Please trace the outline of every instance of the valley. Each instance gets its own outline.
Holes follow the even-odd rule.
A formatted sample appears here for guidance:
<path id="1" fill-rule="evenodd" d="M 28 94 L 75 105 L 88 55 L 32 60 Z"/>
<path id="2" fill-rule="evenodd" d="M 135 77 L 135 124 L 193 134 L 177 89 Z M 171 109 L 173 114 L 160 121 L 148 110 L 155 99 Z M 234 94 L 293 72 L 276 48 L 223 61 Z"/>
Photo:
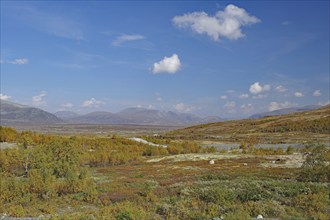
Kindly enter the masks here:
<path id="1" fill-rule="evenodd" d="M 312 218 L 327 219 L 330 201 L 328 196 L 330 151 L 329 144 L 329 105 L 318 109 L 284 115 L 207 124 L 188 127 L 145 125 L 64 124 L 20 125 L 15 128 L 1 127 L 0 132 L 1 149 L 0 160 L 1 181 L 0 214 L 1 218 L 14 217 L 33 217 L 33 219 L 194 219 L 252 219 L 261 215 L 266 218 L 287 219 L 308 219 Z M 295 124 L 301 125 L 302 121 L 306 125 L 298 129 Z M 293 132 L 284 132 L 291 128 Z"/>

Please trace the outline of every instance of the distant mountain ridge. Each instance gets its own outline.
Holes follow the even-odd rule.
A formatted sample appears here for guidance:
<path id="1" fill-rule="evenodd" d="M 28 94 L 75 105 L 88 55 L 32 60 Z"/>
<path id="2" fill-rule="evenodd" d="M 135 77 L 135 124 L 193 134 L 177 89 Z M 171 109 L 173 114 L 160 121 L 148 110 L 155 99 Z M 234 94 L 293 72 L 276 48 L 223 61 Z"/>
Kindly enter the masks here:
<path id="1" fill-rule="evenodd" d="M 103 111 L 93 112 L 84 115 L 80 115 L 74 112 L 68 111 L 60 111 L 52 114 L 41 109 L 23 105 L 3 100 L 1 100 L 1 125 L 30 124 L 42 124 L 65 123 L 82 124 L 80 123 L 93 124 L 126 124 L 149 125 L 179 125 L 177 126 L 193 125 L 203 123 L 219 122 L 223 120 L 217 116 L 212 117 L 202 118 L 190 113 L 181 113 L 170 111 L 161 111 L 153 109 L 137 108 L 128 108 L 116 113 L 107 112 Z"/>
<path id="2" fill-rule="evenodd" d="M 287 108 L 275 110 L 273 111 L 261 113 L 259 113 L 252 115 L 248 118 L 253 119 L 261 118 L 267 116 L 271 116 L 287 114 L 298 112 L 300 112 L 308 110 L 312 110 L 322 107 L 318 105 L 307 105 L 309 106 L 297 107 Z"/>
<path id="3" fill-rule="evenodd" d="M 222 121 L 220 117 L 208 117 L 204 119 L 195 115 L 187 113 L 179 113 L 171 111 L 161 111 L 153 109 L 137 108 L 127 108 L 117 113 L 105 112 L 93 112 L 75 117 L 67 118 L 62 118 L 61 115 L 58 115 L 60 118 L 65 119 L 69 122 L 74 123 L 80 123 L 103 124 L 131 124 L 154 125 L 190 125 L 194 124 L 215 122 Z"/>
<path id="4" fill-rule="evenodd" d="M 81 115 L 72 111 L 57 111 L 59 112 L 55 112 L 54 115 L 63 120 L 65 120 L 80 116 Z"/>
<path id="5" fill-rule="evenodd" d="M 63 121 L 54 115 L 41 109 L 23 105 L 4 100 L 0 100 L 0 124 L 3 125 L 27 124 L 47 124 L 62 123 Z"/>

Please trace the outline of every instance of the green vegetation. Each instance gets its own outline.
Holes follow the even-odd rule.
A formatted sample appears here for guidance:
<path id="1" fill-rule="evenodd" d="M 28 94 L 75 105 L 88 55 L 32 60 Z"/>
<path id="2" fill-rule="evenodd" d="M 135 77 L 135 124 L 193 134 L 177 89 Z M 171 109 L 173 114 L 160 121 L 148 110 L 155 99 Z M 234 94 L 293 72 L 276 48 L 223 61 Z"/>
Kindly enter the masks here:
<path id="1" fill-rule="evenodd" d="M 143 137 L 149 141 L 160 144 L 167 144 L 167 148 L 151 146 L 136 142 L 114 135 L 110 137 L 45 135 L 28 131 L 19 132 L 10 128 L 0 127 L 0 143 L 9 142 L 16 143 L 16 147 L 1 149 L 0 160 L 0 212 L 14 217 L 43 216 L 50 219 L 210 219 L 221 216 L 227 219 L 247 219 L 261 214 L 268 218 L 297 219 L 327 219 L 330 210 L 329 189 L 329 148 L 321 145 L 309 145 L 301 151 L 307 156 L 302 168 L 269 167 L 260 165 L 269 164 L 279 155 L 289 158 L 300 151 L 289 147 L 286 151 L 280 149 L 259 149 L 253 147 L 253 140 L 242 144 L 241 153 L 231 154 L 224 159 L 216 160 L 212 166 L 205 160 L 190 160 L 182 161 L 164 160 L 152 163 L 147 160 L 168 155 L 195 153 L 201 157 L 206 153 L 213 153 L 219 155 L 215 148 L 202 148 L 194 142 L 182 141 L 174 141 L 161 137 Z"/>

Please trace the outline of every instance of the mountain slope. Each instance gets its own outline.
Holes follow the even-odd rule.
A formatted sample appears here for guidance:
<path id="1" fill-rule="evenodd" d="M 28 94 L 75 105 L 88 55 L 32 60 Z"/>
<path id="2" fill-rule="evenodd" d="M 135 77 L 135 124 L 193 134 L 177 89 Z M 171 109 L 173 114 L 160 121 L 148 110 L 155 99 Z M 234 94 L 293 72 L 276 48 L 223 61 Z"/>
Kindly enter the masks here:
<path id="1" fill-rule="evenodd" d="M 98 111 L 100 112 L 94 112 L 79 116 L 79 117 L 72 118 L 68 121 L 75 123 L 80 123 L 99 124 L 125 124 L 129 121 L 125 120 L 127 119 L 121 118 L 115 114 L 108 112 L 104 112 Z"/>
<path id="2" fill-rule="evenodd" d="M 41 109 L 22 105 L 15 103 L 3 100 L 1 100 L 0 103 L 0 121 L 1 125 L 27 124 L 48 124 L 59 123 L 63 122 L 62 120 L 58 118 L 54 115 Z"/>
<path id="3" fill-rule="evenodd" d="M 308 110 L 311 110 L 319 108 L 321 106 L 315 105 L 311 105 L 309 106 L 300 107 L 286 108 L 277 110 L 268 112 L 260 113 L 255 114 L 249 117 L 249 118 L 253 119 L 260 118 L 267 116 L 271 116 L 287 114 L 291 113 L 300 112 Z"/>
<path id="4" fill-rule="evenodd" d="M 57 111 L 59 112 L 55 112 L 54 115 L 63 120 L 67 120 L 70 119 L 81 116 L 77 113 L 70 111 Z"/>
<path id="5" fill-rule="evenodd" d="M 310 141 L 329 141 L 330 127 L 330 105 L 328 105 L 318 109 L 276 116 L 269 116 L 258 119 L 247 119 L 232 121 L 219 122 L 215 123 L 198 125 L 182 129 L 177 130 L 167 133 L 167 138 L 182 139 L 192 139 L 209 140 L 229 142 L 238 142 L 244 140 L 244 141 L 253 139 L 258 142 L 264 143 L 271 142 L 282 143 L 280 142 Z"/>
<path id="6" fill-rule="evenodd" d="M 192 114 L 180 113 L 162 111 L 150 109 L 138 108 L 127 108 L 117 113 L 103 112 L 94 112 L 84 115 L 70 119 L 70 122 L 77 123 L 107 124 L 130 124 L 153 125 L 177 125 L 198 124 L 201 120 L 201 118 Z"/>

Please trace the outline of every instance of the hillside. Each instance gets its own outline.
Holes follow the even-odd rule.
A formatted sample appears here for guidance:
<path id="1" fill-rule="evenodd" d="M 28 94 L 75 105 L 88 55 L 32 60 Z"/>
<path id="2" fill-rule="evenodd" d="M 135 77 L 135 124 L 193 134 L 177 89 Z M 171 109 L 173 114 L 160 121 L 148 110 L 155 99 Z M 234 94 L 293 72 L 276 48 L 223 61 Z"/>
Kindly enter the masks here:
<path id="1" fill-rule="evenodd" d="M 0 124 L 2 125 L 6 125 L 29 124 L 51 124 L 64 122 L 62 120 L 58 118 L 54 115 L 41 109 L 27 106 L 3 100 L 1 100 L 0 103 Z"/>
<path id="2" fill-rule="evenodd" d="M 298 112 L 300 112 L 320 108 L 320 106 L 316 105 L 308 105 L 310 106 L 296 107 L 280 109 L 268 112 L 260 113 L 255 114 L 250 116 L 249 118 L 253 119 L 260 118 L 267 116 L 271 116 L 287 114 Z"/>
<path id="3" fill-rule="evenodd" d="M 215 123 L 198 125 L 173 131 L 167 133 L 166 137 L 177 139 L 184 139 L 205 140 L 225 142 L 237 142 L 244 141 L 262 143 L 291 143 L 305 141 L 321 141 L 330 142 L 330 105 L 327 105 L 318 109 L 276 116 L 269 116 L 258 119 L 247 119 L 232 121 L 219 122 Z"/>

